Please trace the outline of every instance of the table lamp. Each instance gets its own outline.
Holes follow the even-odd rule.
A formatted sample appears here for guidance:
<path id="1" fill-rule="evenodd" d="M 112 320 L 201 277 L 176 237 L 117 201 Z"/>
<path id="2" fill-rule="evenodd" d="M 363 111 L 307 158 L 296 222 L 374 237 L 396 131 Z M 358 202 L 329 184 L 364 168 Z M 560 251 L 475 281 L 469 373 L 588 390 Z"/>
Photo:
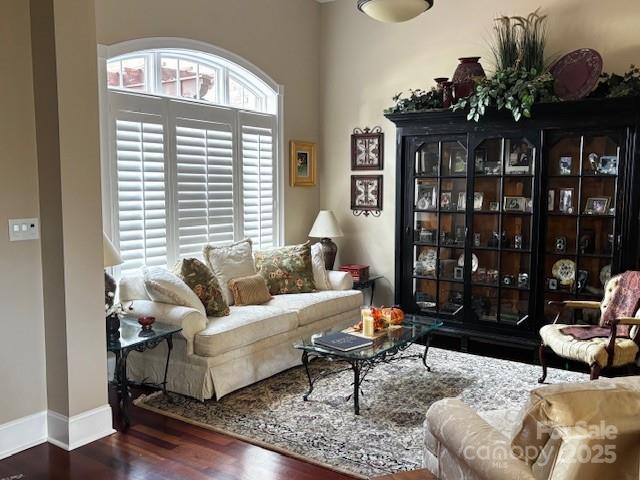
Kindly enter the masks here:
<path id="1" fill-rule="evenodd" d="M 103 233 L 103 265 L 105 269 L 114 266 L 122 264 L 123 261 L 120 255 L 108 237 Z M 104 274 L 105 276 L 105 304 L 111 306 L 113 305 L 115 297 L 116 283 L 113 277 L 105 270 Z"/>
<path id="2" fill-rule="evenodd" d="M 332 211 L 328 210 L 321 210 L 318 214 L 316 219 L 310 232 L 308 237 L 321 238 L 320 242 L 322 246 L 325 263 L 326 270 L 332 270 L 334 265 L 337 252 L 337 245 L 330 239 L 344 236 L 343 233 Z"/>

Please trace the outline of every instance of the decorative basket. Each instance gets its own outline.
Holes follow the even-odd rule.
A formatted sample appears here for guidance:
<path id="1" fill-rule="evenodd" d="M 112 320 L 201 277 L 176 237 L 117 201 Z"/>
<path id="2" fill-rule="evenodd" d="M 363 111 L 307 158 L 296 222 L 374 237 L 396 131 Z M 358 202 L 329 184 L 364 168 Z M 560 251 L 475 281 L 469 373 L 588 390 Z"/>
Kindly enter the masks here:
<path id="1" fill-rule="evenodd" d="M 346 265 L 342 265 L 339 269 L 341 271 L 348 272 L 352 275 L 354 282 L 364 282 L 368 281 L 369 277 L 369 265 L 351 264 Z"/>

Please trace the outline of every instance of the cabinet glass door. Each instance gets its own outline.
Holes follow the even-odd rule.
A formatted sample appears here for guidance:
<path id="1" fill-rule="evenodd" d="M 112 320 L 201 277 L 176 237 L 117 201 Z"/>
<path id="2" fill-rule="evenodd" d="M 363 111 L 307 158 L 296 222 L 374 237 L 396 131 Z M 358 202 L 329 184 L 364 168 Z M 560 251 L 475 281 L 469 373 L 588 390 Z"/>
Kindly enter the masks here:
<path id="1" fill-rule="evenodd" d="M 604 285 L 610 276 L 616 247 L 616 199 L 618 195 L 619 181 L 620 140 L 614 135 L 583 135 L 557 134 L 549 138 L 545 161 L 547 165 L 546 173 L 547 199 L 545 234 L 543 241 L 544 261 L 545 321 L 552 321 L 557 311 L 547 306 L 548 300 L 565 300 L 571 298 L 590 300 L 601 300 L 604 292 Z M 584 318 L 590 322 L 597 319 Z"/>
<path id="2" fill-rule="evenodd" d="M 467 149 L 462 140 L 433 141 L 422 144 L 416 149 L 413 170 L 414 195 L 412 208 L 413 218 L 413 293 L 417 310 L 427 314 L 440 314 L 457 315 L 462 314 L 464 278 L 463 272 L 466 225 L 465 207 L 466 201 L 467 167 Z"/>
<path id="3" fill-rule="evenodd" d="M 472 308 L 477 321 L 515 325 L 527 319 L 530 303 L 531 253 L 533 234 L 532 208 L 534 200 L 534 177 L 536 165 L 536 150 L 533 144 L 524 138 L 496 138 L 483 141 L 473 153 L 473 200 L 471 233 L 472 237 L 471 260 Z"/>

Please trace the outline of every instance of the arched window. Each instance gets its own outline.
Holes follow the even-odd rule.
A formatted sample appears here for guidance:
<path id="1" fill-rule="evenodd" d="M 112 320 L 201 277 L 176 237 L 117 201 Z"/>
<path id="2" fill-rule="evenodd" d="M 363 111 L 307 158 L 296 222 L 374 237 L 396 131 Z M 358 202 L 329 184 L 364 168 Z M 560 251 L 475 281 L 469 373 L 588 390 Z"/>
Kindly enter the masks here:
<path id="1" fill-rule="evenodd" d="M 106 108 L 103 117 L 105 126 L 104 157 L 105 183 L 104 202 L 113 240 L 119 248 L 124 261 L 120 272 L 132 271 L 142 266 L 169 266 L 182 257 L 201 256 L 203 245 L 225 243 L 250 237 L 258 249 L 280 244 L 279 198 L 282 181 L 279 142 L 278 92 L 256 73 L 228 58 L 199 50 L 180 48 L 144 48 L 105 57 Z"/>

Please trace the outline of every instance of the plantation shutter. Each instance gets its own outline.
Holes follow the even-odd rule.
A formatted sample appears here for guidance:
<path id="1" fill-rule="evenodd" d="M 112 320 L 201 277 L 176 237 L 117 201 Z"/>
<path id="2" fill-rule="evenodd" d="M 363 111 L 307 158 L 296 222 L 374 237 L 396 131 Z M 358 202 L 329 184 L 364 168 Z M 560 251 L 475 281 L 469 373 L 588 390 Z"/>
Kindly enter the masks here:
<path id="1" fill-rule="evenodd" d="M 175 132 L 176 164 L 176 210 L 178 258 L 200 256 L 204 246 L 208 244 L 223 244 L 234 240 L 234 165 L 233 117 L 228 109 L 211 107 L 206 110 L 205 115 L 192 109 L 189 105 L 176 103 Z"/>
<path id="2" fill-rule="evenodd" d="M 120 268 L 123 274 L 143 266 L 167 266 L 167 231 L 166 164 L 165 160 L 166 148 L 165 120 L 161 114 L 145 113 L 114 108 L 112 112 L 112 126 L 115 138 L 115 159 L 117 178 L 117 243 L 124 263 Z M 136 98 L 141 104 L 141 109 L 149 111 L 158 109 L 153 99 Z M 127 102 L 128 107 L 137 106 L 135 101 Z"/>
<path id="3" fill-rule="evenodd" d="M 242 147 L 242 160 L 243 226 L 244 236 L 252 239 L 255 249 L 262 249 L 274 246 L 276 242 L 274 227 L 275 223 L 275 180 L 276 176 L 274 159 L 275 131 L 275 118 L 271 116 L 240 112 L 240 124 Z"/>

